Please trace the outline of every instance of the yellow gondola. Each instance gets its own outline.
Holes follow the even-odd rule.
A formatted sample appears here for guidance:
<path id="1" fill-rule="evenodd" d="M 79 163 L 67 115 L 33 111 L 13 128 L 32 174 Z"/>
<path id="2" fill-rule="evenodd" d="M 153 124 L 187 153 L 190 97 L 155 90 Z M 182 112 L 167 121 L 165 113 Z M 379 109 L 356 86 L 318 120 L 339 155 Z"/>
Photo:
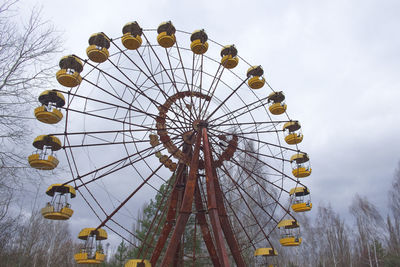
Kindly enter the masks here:
<path id="1" fill-rule="evenodd" d="M 263 76 L 264 72 L 261 66 L 253 66 L 248 69 L 246 74 L 249 78 L 248 83 L 249 87 L 253 89 L 259 89 L 263 87 L 265 83 L 265 79 Z"/>
<path id="2" fill-rule="evenodd" d="M 281 231 L 281 235 L 280 242 L 282 246 L 297 246 L 301 244 L 302 240 L 302 239 L 299 235 L 299 225 L 297 221 L 293 219 L 286 219 L 288 220 L 283 220 L 279 222 L 278 227 Z"/>
<path id="3" fill-rule="evenodd" d="M 300 130 L 301 128 L 301 126 L 299 122 L 297 121 L 291 121 L 284 124 L 283 129 L 285 136 L 285 142 L 288 144 L 292 145 L 300 143 L 303 139 L 303 135 Z"/>
<path id="4" fill-rule="evenodd" d="M 259 248 L 255 250 L 254 255 L 256 258 L 256 262 L 257 266 L 264 266 L 273 267 L 277 265 L 273 263 L 272 262 L 271 257 L 277 256 L 278 255 L 277 251 L 273 248 Z"/>
<path id="5" fill-rule="evenodd" d="M 56 77 L 58 82 L 62 85 L 66 87 L 74 87 L 80 84 L 82 80 L 80 73 L 83 69 L 83 65 L 81 61 L 77 56 L 73 55 L 62 57 L 59 63 L 60 70 L 56 72 Z"/>
<path id="6" fill-rule="evenodd" d="M 139 48 L 140 47 L 142 43 L 142 39 L 141 37 L 143 33 L 142 29 L 136 21 L 134 22 L 130 22 L 124 25 L 123 30 L 122 28 L 123 35 L 121 39 L 121 41 L 124 46 L 125 47 L 130 50 L 134 50 Z"/>
<path id="7" fill-rule="evenodd" d="M 102 33 L 96 33 L 90 36 L 89 40 L 88 41 L 89 45 L 87 49 L 86 50 L 87 55 L 92 62 L 100 63 L 104 62 L 108 59 L 109 55 L 110 40 L 105 34 L 101 32 Z"/>
<path id="8" fill-rule="evenodd" d="M 33 142 L 33 146 L 39 150 L 42 150 L 46 148 L 47 147 L 51 149 L 53 151 L 57 151 L 61 149 L 61 142 L 57 137 L 48 135 L 41 135 L 37 137 L 36 137 Z"/>
<path id="9" fill-rule="evenodd" d="M 237 52 L 238 52 L 234 45 L 228 45 L 223 47 L 220 54 L 221 54 L 221 65 L 226 68 L 229 69 L 235 68 L 238 65 L 239 59 L 237 56 Z"/>
<path id="10" fill-rule="evenodd" d="M 58 165 L 59 162 L 57 158 L 51 155 L 46 156 L 45 154 L 44 156 L 38 153 L 34 153 L 28 157 L 28 161 L 31 167 L 40 170 L 51 170 L 55 169 Z"/>
<path id="11" fill-rule="evenodd" d="M 171 21 L 167 21 L 169 22 L 164 22 L 160 24 L 157 30 L 158 35 L 157 37 L 157 41 L 161 47 L 168 48 L 172 47 L 175 43 L 176 41 L 175 34 L 176 30 L 174 26 Z"/>
<path id="12" fill-rule="evenodd" d="M 151 267 L 151 264 L 149 260 L 141 259 L 129 259 L 124 266 L 125 267 Z"/>
<path id="13" fill-rule="evenodd" d="M 48 219 L 57 220 L 65 220 L 69 219 L 72 215 L 74 211 L 70 208 L 70 204 L 68 202 L 68 195 L 69 193 L 72 199 L 76 196 L 76 192 L 74 188 L 69 185 L 57 184 L 53 184 L 46 190 L 46 194 L 52 197 L 52 201 L 47 203 L 45 207 L 40 210 L 44 218 Z"/>
<path id="14" fill-rule="evenodd" d="M 94 255 L 95 256 L 90 256 L 90 254 L 85 251 L 87 250 L 82 249 L 79 251 L 81 252 L 74 255 L 74 258 L 77 264 L 101 264 L 105 259 L 105 254 L 104 254 L 100 251 L 96 251 Z"/>
<path id="15" fill-rule="evenodd" d="M 310 192 L 308 188 L 304 187 L 295 187 L 297 188 L 292 188 L 290 191 L 290 195 L 292 199 L 292 204 L 291 206 L 294 212 L 302 212 L 309 211 L 312 209 L 312 205 L 310 197 Z"/>
<path id="16" fill-rule="evenodd" d="M 31 167 L 41 170 L 51 170 L 57 167 L 59 162 L 57 158 L 53 154 L 54 151 L 61 149 L 61 142 L 58 138 L 54 136 L 45 135 L 41 135 L 34 139 L 33 145 L 38 151 L 34 153 L 28 157 L 28 161 Z M 48 154 L 50 150 L 50 156 Z"/>
<path id="17" fill-rule="evenodd" d="M 96 230 L 96 228 L 83 228 L 78 235 L 78 238 L 82 240 L 87 240 L 91 237 L 95 238 L 95 240 L 106 240 L 108 237 L 107 233 L 104 229 L 100 228 Z"/>
<path id="18" fill-rule="evenodd" d="M 268 100 L 269 110 L 273 115 L 278 115 L 282 114 L 286 111 L 287 107 L 288 106 L 284 103 L 285 97 L 282 91 L 278 92 L 273 92 L 268 96 Z"/>
<path id="19" fill-rule="evenodd" d="M 50 109 L 45 106 L 41 106 L 36 108 L 35 107 L 34 114 L 36 118 L 36 119 L 44 123 L 50 124 L 54 124 L 57 123 L 62 120 L 63 116 L 63 115 L 59 109 L 54 109 L 56 108 Z"/>
<path id="20" fill-rule="evenodd" d="M 55 90 L 46 90 L 40 94 L 38 99 L 42 106 L 35 108 L 34 113 L 35 117 L 40 121 L 44 123 L 50 124 L 54 124 L 59 122 L 63 118 L 63 114 L 61 112 L 59 108 L 65 105 L 65 99 L 63 95 Z"/>
<path id="21" fill-rule="evenodd" d="M 259 248 L 254 252 L 254 256 L 277 256 L 278 254 L 276 250 L 272 248 Z"/>
<path id="22" fill-rule="evenodd" d="M 96 230 L 96 228 L 85 228 L 79 233 L 78 238 L 85 241 L 84 247 L 80 249 L 80 252 L 74 255 L 75 261 L 79 264 L 101 264 L 105 259 L 105 254 L 104 254 L 101 246 L 100 241 L 107 239 L 107 234 L 105 230 L 100 228 Z"/>
<path id="23" fill-rule="evenodd" d="M 204 54 L 208 49 L 208 41 L 207 43 L 208 37 L 204 30 L 203 29 L 201 30 L 197 30 L 193 32 L 190 38 L 191 42 L 191 43 L 190 47 L 194 54 L 199 54 L 197 55 Z"/>
<path id="24" fill-rule="evenodd" d="M 299 153 L 294 155 L 293 155 L 290 160 L 292 164 L 292 173 L 295 177 L 300 178 L 308 177 L 311 174 L 312 170 L 310 164 L 308 155 L 305 153 Z"/>

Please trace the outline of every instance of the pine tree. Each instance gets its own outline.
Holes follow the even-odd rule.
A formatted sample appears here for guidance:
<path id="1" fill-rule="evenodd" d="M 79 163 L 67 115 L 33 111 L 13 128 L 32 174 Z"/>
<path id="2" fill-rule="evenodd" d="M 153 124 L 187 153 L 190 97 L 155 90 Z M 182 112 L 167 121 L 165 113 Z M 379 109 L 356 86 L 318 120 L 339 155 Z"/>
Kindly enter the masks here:
<path id="1" fill-rule="evenodd" d="M 137 247 L 131 247 L 128 253 L 131 258 L 149 259 L 153 253 L 154 247 L 160 235 L 163 226 L 166 220 L 166 212 L 163 213 L 164 208 L 167 209 L 169 192 L 172 190 L 172 185 L 174 181 L 175 177 L 171 177 L 171 181 L 168 181 L 160 187 L 154 199 L 151 199 L 149 203 L 144 205 L 143 209 L 139 213 L 137 223 L 133 226 L 136 237 L 133 241 L 134 244 L 138 244 Z M 202 239 L 200 228 L 197 224 L 195 214 L 192 214 L 189 218 L 181 242 L 182 246 L 180 251 L 181 255 L 186 255 L 191 257 L 182 257 L 184 261 L 178 264 L 185 266 L 190 263 L 191 267 L 193 260 L 193 252 L 195 253 L 196 261 L 196 266 L 212 266 L 209 257 L 203 257 L 208 254 L 204 243 Z M 161 261 L 167 246 L 166 244 L 159 259 Z M 153 224 L 152 223 L 155 216 L 156 218 Z M 158 224 L 160 227 L 156 228 Z M 166 243 L 168 245 L 168 239 Z"/>
<path id="2" fill-rule="evenodd" d="M 124 240 L 122 240 L 117 249 L 117 251 L 115 255 L 115 258 L 117 262 L 118 266 L 123 266 L 125 262 L 128 258 L 128 247 L 124 242 Z"/>

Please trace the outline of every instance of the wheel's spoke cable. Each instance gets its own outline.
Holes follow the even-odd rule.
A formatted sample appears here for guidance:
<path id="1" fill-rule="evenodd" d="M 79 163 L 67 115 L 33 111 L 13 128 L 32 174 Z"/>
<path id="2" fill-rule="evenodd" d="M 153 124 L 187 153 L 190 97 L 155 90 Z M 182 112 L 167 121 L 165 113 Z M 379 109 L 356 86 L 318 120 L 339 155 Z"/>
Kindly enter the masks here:
<path id="1" fill-rule="evenodd" d="M 205 120 L 207 121 L 223 106 L 237 91 L 238 90 L 245 84 L 248 79 L 247 77 L 242 83 L 233 90 L 231 94 L 222 101 L 208 116 Z M 205 112 L 206 112 L 208 107 L 207 107 Z"/>
<path id="2" fill-rule="evenodd" d="M 220 64 L 214 76 L 209 88 L 207 92 L 208 96 L 212 99 L 217 88 L 219 82 L 223 73 L 225 68 L 222 68 L 222 69 L 219 75 L 218 75 L 220 68 L 221 70 L 221 66 Z M 207 110 L 209 106 L 211 101 L 209 103 L 208 101 L 206 108 L 204 109 L 204 105 L 207 103 L 205 101 L 201 107 L 200 105 L 200 116 L 201 118 L 205 118 Z M 215 87 L 214 85 L 215 82 Z M 203 108 L 204 110 L 203 112 Z"/>
<path id="3" fill-rule="evenodd" d="M 64 185 L 72 182 L 79 179 L 80 180 L 85 177 L 100 172 L 98 171 L 103 170 L 110 167 L 114 165 L 117 165 L 131 158 L 147 151 L 149 151 L 153 149 L 152 147 L 149 147 L 135 153 L 129 155 L 121 159 L 112 162 L 101 167 L 95 169 L 82 175 L 79 175 L 79 173 L 77 173 L 76 178 L 70 180 L 64 183 Z M 91 180 L 85 183 L 83 183 L 76 188 L 78 188 L 84 184 L 87 184 L 92 182 L 103 177 L 104 176 L 108 175 L 111 173 L 106 173 L 101 176 Z M 130 166 L 130 162 L 129 164 L 125 164 L 117 169 L 112 171 L 113 172 L 117 171 L 128 166 Z M 161 148 L 163 149 L 153 152 L 146 156 L 147 157 L 154 155 L 156 152 L 165 150 L 165 148 Z M 141 161 L 139 160 L 138 160 L 136 161 Z"/>
<path id="4" fill-rule="evenodd" d="M 266 96 L 265 98 L 259 99 L 249 104 L 238 108 L 234 110 L 220 116 L 213 119 L 209 120 L 209 123 L 212 124 L 212 122 L 230 115 L 234 114 L 239 111 L 247 108 L 248 110 L 243 111 L 241 114 L 245 114 L 260 107 L 264 107 L 266 105 L 262 102 L 269 99 Z M 250 106 L 256 105 L 256 106 L 249 109 Z M 225 120 L 227 121 L 220 122 L 223 123 L 230 120 L 230 119 Z"/>
<path id="5" fill-rule="evenodd" d="M 101 224 L 94 230 L 97 230 L 105 225 L 121 208 L 138 192 L 143 186 L 149 182 L 149 181 L 153 176 L 163 165 L 164 164 L 160 164 L 142 183 L 120 204 L 114 211 L 110 213 L 105 220 L 101 222 Z M 172 155 L 171 155 L 167 158 L 169 159 Z"/>
<path id="6" fill-rule="evenodd" d="M 260 143 L 279 148 L 290 151 L 298 153 L 305 153 L 301 151 L 288 147 L 283 146 L 274 144 L 269 142 L 263 141 L 253 138 L 245 136 L 239 136 L 242 138 L 251 141 Z M 215 129 L 210 129 L 210 131 L 214 131 L 225 135 L 231 135 L 231 133 Z M 214 134 L 212 135 L 216 136 L 218 135 Z M 240 134 L 235 133 L 235 134 L 240 135 Z"/>

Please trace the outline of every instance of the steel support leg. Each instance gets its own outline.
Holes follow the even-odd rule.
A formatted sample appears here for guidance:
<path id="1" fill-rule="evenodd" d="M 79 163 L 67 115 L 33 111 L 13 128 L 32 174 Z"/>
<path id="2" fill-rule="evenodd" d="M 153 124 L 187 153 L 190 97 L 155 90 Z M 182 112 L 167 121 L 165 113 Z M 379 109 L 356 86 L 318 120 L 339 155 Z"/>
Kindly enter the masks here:
<path id="1" fill-rule="evenodd" d="M 220 267 L 221 265 L 215 248 L 209 228 L 207 222 L 205 214 L 206 210 L 204 208 L 202 201 L 199 184 L 196 185 L 195 198 L 195 204 L 197 212 L 196 217 L 201 229 L 202 235 L 211 259 L 213 263 L 214 267 Z"/>
<path id="2" fill-rule="evenodd" d="M 179 186 L 183 179 L 182 174 L 183 176 L 185 166 L 184 164 L 180 164 L 177 171 L 177 176 L 175 181 L 174 186 L 171 192 L 171 197 L 169 202 L 169 206 L 166 218 L 166 222 L 162 230 L 159 238 L 150 260 L 152 266 L 156 266 L 155 265 L 165 245 L 165 243 L 175 223 L 176 214 L 179 195 Z"/>
<path id="3" fill-rule="evenodd" d="M 210 219 L 213 230 L 214 236 L 216 243 L 218 256 L 223 267 L 229 266 L 229 260 L 226 248 L 218 213 L 216 200 L 215 181 L 214 173 L 212 163 L 213 165 L 213 160 L 212 155 L 210 150 L 210 146 L 207 134 L 207 128 L 202 128 L 203 136 L 203 147 L 205 163 L 207 193 L 208 207 Z"/>
<path id="4" fill-rule="evenodd" d="M 181 237 L 185 229 L 187 222 L 192 211 L 192 206 L 194 197 L 194 193 L 197 181 L 198 166 L 199 160 L 199 156 L 201 141 L 201 132 L 198 132 L 190 166 L 189 176 L 186 185 L 182 204 L 176 223 L 174 230 L 169 243 L 167 249 L 166 253 L 161 264 L 164 267 L 168 267 L 172 262 L 174 256 L 177 250 L 178 245 Z"/>

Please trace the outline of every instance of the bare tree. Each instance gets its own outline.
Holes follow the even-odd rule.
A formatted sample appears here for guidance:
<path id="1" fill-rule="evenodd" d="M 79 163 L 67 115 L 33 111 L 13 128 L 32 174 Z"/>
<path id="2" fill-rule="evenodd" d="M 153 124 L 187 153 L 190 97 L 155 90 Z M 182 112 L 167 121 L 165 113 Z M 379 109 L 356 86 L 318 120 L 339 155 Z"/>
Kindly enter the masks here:
<path id="1" fill-rule="evenodd" d="M 21 216 L 19 221 L 15 221 L 16 226 L 14 231 L 5 242 L 6 244 L 0 252 L 0 258 L 1 266 L 61 266 L 77 266 L 72 256 L 77 249 L 77 245 L 72 240 L 68 227 L 68 223 L 64 221 L 57 222 L 44 219 L 37 210 L 29 218 L 22 220 L 24 216 Z"/>
<path id="2" fill-rule="evenodd" d="M 33 119 L 32 113 L 33 105 L 36 101 L 39 90 L 44 88 L 49 89 L 55 70 L 53 59 L 60 49 L 60 37 L 51 24 L 41 19 L 41 9 L 33 8 L 25 22 L 21 24 L 18 14 L 18 1 L 7 0 L 0 5 L 0 207 L 0 223 L 1 216 L 7 214 L 7 209 L 15 191 L 21 189 L 23 184 L 26 183 L 32 172 L 27 163 L 26 145 L 30 144 L 30 120 Z"/>
<path id="3" fill-rule="evenodd" d="M 400 193 L 399 195 L 400 189 L 400 162 L 399 165 L 395 173 L 395 175 L 392 184 L 392 188 L 390 189 L 389 193 L 390 209 L 391 207 L 393 217 L 399 222 L 400 222 Z"/>
<path id="4" fill-rule="evenodd" d="M 319 259 L 323 264 L 325 266 L 350 266 L 351 256 L 349 233 L 344 221 L 340 217 L 330 206 L 319 205 L 318 209 L 318 213 L 315 224 L 315 232 L 314 234 L 318 236 L 318 248 L 320 256 Z"/>
<path id="5" fill-rule="evenodd" d="M 350 207 L 350 211 L 356 220 L 357 234 L 357 239 L 356 243 L 359 245 L 354 247 L 358 250 L 360 264 L 367 264 L 372 267 L 373 266 L 379 266 L 381 259 L 379 259 L 378 250 L 377 245 L 382 241 L 382 237 L 384 234 L 384 223 L 382 218 L 378 210 L 375 205 L 368 201 L 367 197 L 362 197 L 357 194 L 354 198 L 352 203 Z"/>
<path id="6" fill-rule="evenodd" d="M 27 162 L 27 148 L 31 143 L 31 123 L 33 106 L 41 89 L 49 89 L 55 70 L 52 62 L 60 47 L 60 37 L 50 23 L 42 20 L 40 9 L 34 8 L 26 19 L 19 18 L 18 0 L 7 0 L 0 4 L 0 255 L 2 266 L 21 266 L 12 260 L 19 259 L 23 260 L 31 257 L 29 262 L 24 263 L 23 266 L 45 266 L 50 264 L 40 258 L 49 254 L 49 247 L 56 249 L 56 244 L 49 246 L 42 238 L 48 238 L 47 234 L 53 237 L 64 235 L 63 238 L 68 237 L 66 230 L 43 221 L 40 214 L 34 216 L 26 224 L 22 224 L 21 214 L 13 214 L 8 211 L 19 194 L 29 186 L 35 185 L 41 176 L 31 170 Z M 65 232 L 55 234 L 55 230 L 61 230 Z M 52 258 L 51 264 L 58 265 Z M 46 226 L 53 227 L 53 229 L 45 229 Z M 73 259 L 72 254 L 67 257 Z M 37 241 L 34 237 L 40 237 Z"/>
<path id="7" fill-rule="evenodd" d="M 41 11 L 37 8 L 33 9 L 27 22 L 21 26 L 15 21 L 16 17 L 14 7 L 17 1 L 7 1 L 0 6 L 0 103 L 1 113 L 0 117 L 1 141 L 5 142 L 20 143 L 22 138 L 26 135 L 26 125 L 25 118 L 27 109 L 31 113 L 31 105 L 27 105 L 35 102 L 38 90 L 42 88 L 48 88 L 50 84 L 50 79 L 54 77 L 54 66 L 51 65 L 54 55 L 58 53 L 60 48 L 60 39 L 55 30 L 51 24 L 41 19 Z"/>
<path id="8" fill-rule="evenodd" d="M 387 224 L 388 236 L 387 240 L 388 252 L 393 256 L 400 257 L 400 163 L 395 173 L 391 188 L 389 191 L 389 207 L 391 211 L 391 215 L 392 216 L 388 215 L 387 220 Z"/>

